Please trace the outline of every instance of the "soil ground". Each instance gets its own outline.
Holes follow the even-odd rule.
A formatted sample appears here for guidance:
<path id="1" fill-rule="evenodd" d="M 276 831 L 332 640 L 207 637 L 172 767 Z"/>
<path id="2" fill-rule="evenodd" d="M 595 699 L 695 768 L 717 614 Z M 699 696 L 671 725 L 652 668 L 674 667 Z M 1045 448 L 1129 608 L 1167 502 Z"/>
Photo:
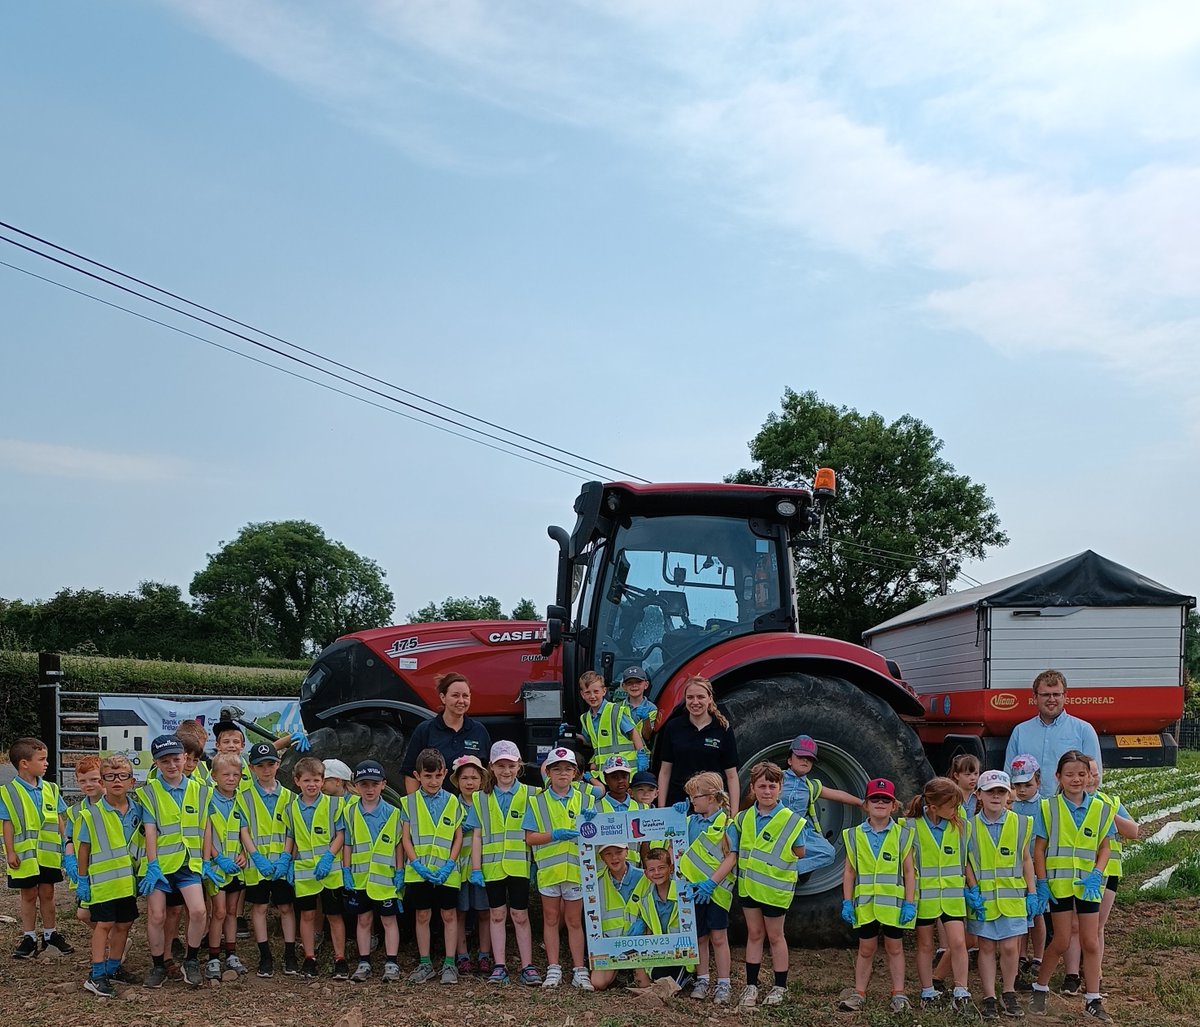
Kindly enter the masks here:
<path id="1" fill-rule="evenodd" d="M 958 1025 L 964 1021 L 944 1012 L 917 1012 L 895 1018 L 888 1010 L 880 955 L 866 1011 L 842 1015 L 833 1010 L 837 995 L 851 980 L 853 954 L 850 949 L 801 950 L 792 952 L 789 999 L 783 1006 L 741 1013 L 679 997 L 664 1006 L 621 991 L 587 996 L 565 987 L 555 992 L 511 986 L 497 989 L 478 979 L 465 979 L 456 986 L 367 983 L 359 986 L 322 977 L 314 982 L 280 975 L 264 981 L 251 974 L 236 982 L 208 984 L 194 990 L 175 982 L 156 992 L 125 986 L 115 1000 L 99 1000 L 83 990 L 88 944 L 86 928 L 69 918 L 62 929 L 77 951 L 71 956 L 17 962 L 0 956 L 0 1004 L 10 1024 L 147 1027 L 366 1027 L 385 1024 L 496 1027 L 612 1027 L 737 1022 L 751 1016 L 757 1023 L 813 1027 L 899 1024 Z M 1118 905 L 1110 921 L 1104 973 L 1107 1006 L 1116 1023 L 1130 1027 L 1200 1024 L 1200 904 L 1192 898 Z M 1082 1015 L 1082 998 L 1051 995 L 1049 1015 L 1029 1020 L 1050 1025 L 1093 1022 Z M 148 964 L 143 921 L 139 921 L 126 965 L 140 974 Z M 19 914 L 17 894 L 6 890 L 0 898 L 0 913 L 16 918 Z M 4 922 L 3 941 L 12 946 L 20 936 L 16 924 Z M 241 942 L 238 950 L 251 967 L 257 964 L 253 943 Z M 59 910 L 65 913 L 74 904 L 64 886 L 59 887 Z M 402 970 L 407 974 L 416 959 L 407 945 L 401 951 Z M 735 998 L 741 984 L 740 949 L 734 948 Z M 910 951 L 908 993 L 914 999 L 918 992 Z"/>

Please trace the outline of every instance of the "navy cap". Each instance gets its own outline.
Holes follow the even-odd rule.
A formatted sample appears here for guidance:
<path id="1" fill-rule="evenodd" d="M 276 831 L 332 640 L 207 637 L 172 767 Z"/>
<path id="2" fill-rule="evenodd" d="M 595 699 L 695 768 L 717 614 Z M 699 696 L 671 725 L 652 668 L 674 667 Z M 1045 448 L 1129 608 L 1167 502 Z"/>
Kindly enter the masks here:
<path id="1" fill-rule="evenodd" d="M 244 735 L 244 731 L 240 725 L 230 720 L 221 720 L 213 725 L 212 731 L 214 738 L 218 738 L 224 733 L 231 731 L 236 731 Z"/>
<path id="2" fill-rule="evenodd" d="M 174 734 L 164 734 L 155 738 L 151 744 L 151 757 L 156 760 L 161 757 L 184 754 L 185 749 L 181 741 Z"/>
<path id="3" fill-rule="evenodd" d="M 649 771 L 640 771 L 634 775 L 630 783 L 630 788 L 647 785 L 658 788 L 658 781 L 656 776 Z"/>
<path id="4" fill-rule="evenodd" d="M 621 681 L 637 680 L 648 681 L 648 676 L 641 666 L 632 666 L 627 668 L 622 672 Z"/>
<path id="5" fill-rule="evenodd" d="M 280 762 L 280 758 L 277 751 L 273 745 L 269 743 L 264 742 L 257 743 L 251 747 L 248 760 L 251 765 L 258 765 L 269 761 Z"/>
<path id="6" fill-rule="evenodd" d="M 364 760 L 357 765 L 354 772 L 354 782 L 369 781 L 384 781 L 386 777 L 383 766 L 378 762 L 373 760 Z"/>

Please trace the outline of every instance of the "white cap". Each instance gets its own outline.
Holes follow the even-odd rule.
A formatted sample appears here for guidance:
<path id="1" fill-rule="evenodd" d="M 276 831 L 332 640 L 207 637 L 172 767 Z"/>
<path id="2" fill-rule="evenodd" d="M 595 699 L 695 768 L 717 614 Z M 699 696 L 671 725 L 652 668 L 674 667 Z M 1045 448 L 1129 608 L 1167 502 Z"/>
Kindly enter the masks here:
<path id="1" fill-rule="evenodd" d="M 552 764 L 557 763 L 566 762 L 578 767 L 578 761 L 574 751 L 566 747 L 560 746 L 553 748 L 548 754 L 542 766 L 548 767 Z"/>
<path id="2" fill-rule="evenodd" d="M 976 787 L 980 791 L 987 791 L 1000 788 L 1011 791 L 1011 782 L 1008 774 L 999 770 L 989 770 L 979 776 Z"/>
<path id="3" fill-rule="evenodd" d="M 611 848 L 615 848 L 628 851 L 628 845 L 624 843 L 608 842 L 598 847 L 598 851 L 602 853 L 606 850 Z"/>
<path id="4" fill-rule="evenodd" d="M 501 740 L 492 744 L 489 755 L 489 763 L 493 763 L 499 760 L 505 759 L 520 763 L 522 762 L 520 751 L 517 745 L 511 741 L 505 740 Z"/>
<path id="5" fill-rule="evenodd" d="M 340 760 L 331 758 L 323 761 L 325 776 L 329 778 L 341 780 L 349 782 L 353 780 L 353 775 L 348 765 L 344 762 Z"/>

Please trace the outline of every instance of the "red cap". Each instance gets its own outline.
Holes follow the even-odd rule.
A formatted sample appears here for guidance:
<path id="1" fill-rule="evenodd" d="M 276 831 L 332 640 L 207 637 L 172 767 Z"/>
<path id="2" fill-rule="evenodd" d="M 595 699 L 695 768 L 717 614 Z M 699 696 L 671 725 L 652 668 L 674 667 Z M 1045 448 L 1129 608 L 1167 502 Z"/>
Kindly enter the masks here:
<path id="1" fill-rule="evenodd" d="M 874 796 L 885 796 L 891 799 L 895 800 L 895 785 L 889 780 L 880 778 L 878 779 L 872 779 L 868 784 L 866 792 L 866 798 L 869 799 Z"/>

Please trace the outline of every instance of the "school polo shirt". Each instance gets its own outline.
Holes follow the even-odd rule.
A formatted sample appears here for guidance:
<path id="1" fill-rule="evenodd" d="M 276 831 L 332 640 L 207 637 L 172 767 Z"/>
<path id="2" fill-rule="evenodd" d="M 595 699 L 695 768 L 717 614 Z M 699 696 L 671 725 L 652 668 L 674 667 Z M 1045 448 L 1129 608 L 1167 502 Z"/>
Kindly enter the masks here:
<path id="1" fill-rule="evenodd" d="M 128 806 L 124 813 L 120 813 L 102 797 L 96 805 L 109 812 L 117 814 L 121 823 L 125 839 L 128 842 L 144 819 L 144 812 L 140 803 L 131 797 L 127 799 Z M 77 844 L 90 843 L 90 838 L 86 820 L 80 818 L 78 833 L 75 840 Z"/>
<path id="2" fill-rule="evenodd" d="M 637 867 L 627 863 L 626 871 L 622 879 L 618 881 L 606 866 L 598 872 L 602 875 L 607 876 L 617 892 L 626 904 L 630 903 L 635 887 L 644 877 L 643 871 Z"/>
<path id="3" fill-rule="evenodd" d="M 357 804 L 357 809 L 361 814 L 373 840 L 377 838 L 388 818 L 397 808 L 385 800 L 380 799 L 374 810 L 368 810 L 362 801 Z"/>
<path id="4" fill-rule="evenodd" d="M 474 755 L 487 765 L 492 740 L 484 725 L 470 717 L 465 717 L 462 728 L 456 731 L 447 726 L 442 715 L 439 714 L 431 719 L 423 721 L 414 729 L 402 762 L 401 771 L 404 775 L 414 777 L 417 756 L 424 748 L 434 748 L 441 753 L 448 767 L 452 766 L 455 759 L 464 755 Z"/>
<path id="5" fill-rule="evenodd" d="M 502 817 L 507 818 L 520 782 L 514 782 L 512 788 L 506 791 L 499 786 L 495 786 L 491 794 L 496 800 Z M 473 803 L 468 806 L 463 824 L 465 830 L 477 830 L 481 825 Z M 481 801 L 486 801 L 487 795 L 481 792 Z"/>
<path id="6" fill-rule="evenodd" d="M 662 763 L 671 763 L 671 772 L 665 804 L 669 806 L 686 799 L 685 784 L 696 772 L 713 771 L 724 779 L 725 770 L 738 766 L 739 760 L 733 730 L 722 726 L 714 717 L 702 728 L 695 728 L 687 714 L 672 718 L 660 731 L 656 754 Z"/>
<path id="7" fill-rule="evenodd" d="M 1063 799 L 1077 829 L 1082 825 L 1094 796 L 1085 792 L 1081 804 L 1075 805 L 1064 794 Z M 1033 836 L 1048 841 L 1048 829 L 1039 803 L 1038 807 L 1033 816 Z M 1113 838 L 1117 835 L 1114 822 L 1106 837 Z"/>

